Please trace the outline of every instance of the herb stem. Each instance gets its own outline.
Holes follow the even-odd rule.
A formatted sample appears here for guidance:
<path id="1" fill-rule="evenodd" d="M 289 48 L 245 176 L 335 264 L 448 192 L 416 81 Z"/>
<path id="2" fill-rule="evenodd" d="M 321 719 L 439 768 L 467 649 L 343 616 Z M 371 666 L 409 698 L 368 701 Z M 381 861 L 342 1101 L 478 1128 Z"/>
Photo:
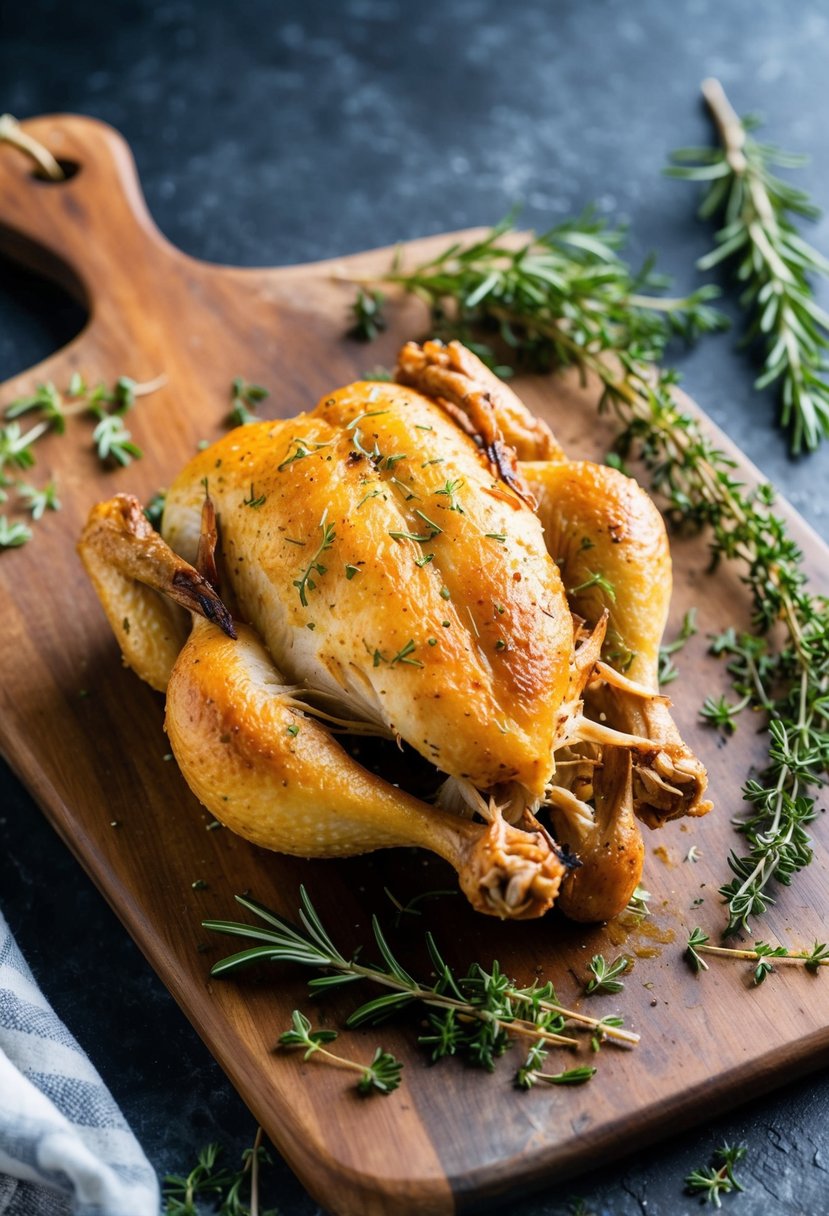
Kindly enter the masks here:
<path id="1" fill-rule="evenodd" d="M 463 1017 L 491 1023 L 508 1032 L 529 1035 L 560 1045 L 578 1046 L 578 1040 L 541 1029 L 535 1023 L 521 1019 L 504 1020 L 485 1010 L 453 997 L 437 993 L 433 990 L 405 984 L 392 974 L 351 961 L 338 965 L 337 960 L 332 960 L 331 967 L 344 973 L 355 974 L 398 992 L 411 994 L 412 998 L 437 1008 L 454 1009 Z"/>
<path id="2" fill-rule="evenodd" d="M 640 1036 L 632 1031 L 606 1024 L 603 1019 L 597 1019 L 573 1010 L 568 1009 L 561 1005 L 541 999 L 532 998 L 513 988 L 506 989 L 506 995 L 518 1001 L 529 1003 L 536 1003 L 539 1007 L 548 1011 L 560 1014 L 568 1019 L 596 1028 L 601 1027 L 606 1036 L 631 1045 L 639 1044 Z"/>
<path id="3" fill-rule="evenodd" d="M 715 955 L 753 961 L 764 956 L 761 952 L 751 949 L 728 948 L 704 944 L 694 946 L 697 951 Z M 812 958 L 811 953 L 806 951 L 775 956 L 775 964 L 780 962 L 798 964 Z M 816 960 L 813 965 L 818 966 L 829 966 L 829 957 Z"/>
<path id="4" fill-rule="evenodd" d="M 713 118 L 729 165 L 735 174 L 744 174 L 748 166 L 748 162 L 743 150 L 746 139 L 746 132 L 740 119 L 730 102 L 720 81 L 715 78 L 706 78 L 701 85 L 701 91 Z"/>
<path id="5" fill-rule="evenodd" d="M 250 1166 L 251 1180 L 250 1211 L 250 1216 L 259 1216 L 259 1152 L 263 1137 L 263 1129 L 260 1124 L 257 1130 L 251 1154 L 248 1160 Z"/>

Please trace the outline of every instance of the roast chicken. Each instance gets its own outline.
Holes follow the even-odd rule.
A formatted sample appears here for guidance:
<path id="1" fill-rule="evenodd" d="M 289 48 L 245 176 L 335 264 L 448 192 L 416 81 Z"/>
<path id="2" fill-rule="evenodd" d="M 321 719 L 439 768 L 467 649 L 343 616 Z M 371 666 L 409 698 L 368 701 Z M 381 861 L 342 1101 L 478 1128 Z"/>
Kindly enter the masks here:
<path id="1" fill-rule="evenodd" d="M 477 910 L 506 918 L 539 917 L 556 902 L 568 917 L 583 921 L 607 920 L 625 907 L 641 876 L 644 850 L 638 822 L 655 829 L 670 819 L 707 812 L 705 769 L 682 740 L 657 685 L 658 648 L 667 617 L 671 580 L 670 554 L 661 515 L 635 481 L 608 467 L 568 460 L 548 428 L 465 347 L 431 342 L 402 348 L 393 382 L 357 382 L 325 396 L 309 414 L 240 426 L 193 458 L 168 490 L 160 535 L 150 526 L 137 500 L 124 494 L 93 507 L 78 547 L 128 665 L 166 697 L 166 726 L 173 753 L 190 788 L 219 821 L 264 848 L 307 857 L 337 857 L 406 844 L 433 850 L 456 868 L 462 890 Z M 378 735 L 401 744 L 399 780 L 385 779 L 361 764 L 347 744 L 359 735 Z M 434 774 L 434 796 L 428 800 L 406 791 L 406 758 L 413 748 Z"/>

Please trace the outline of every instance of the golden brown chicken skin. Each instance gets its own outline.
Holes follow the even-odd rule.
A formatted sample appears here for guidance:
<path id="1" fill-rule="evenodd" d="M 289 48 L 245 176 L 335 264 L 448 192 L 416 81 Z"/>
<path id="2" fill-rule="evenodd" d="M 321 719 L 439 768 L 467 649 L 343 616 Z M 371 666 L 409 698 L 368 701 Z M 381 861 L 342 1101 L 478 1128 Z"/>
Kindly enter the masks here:
<path id="1" fill-rule="evenodd" d="M 192 460 L 170 488 L 160 537 L 148 534 L 135 501 L 122 495 L 93 509 L 78 548 L 129 663 L 156 688 L 167 687 L 167 727 L 174 753 L 191 788 L 216 817 L 262 846 L 306 856 L 340 856 L 407 842 L 435 850 L 456 868 L 462 888 L 476 909 L 503 917 L 538 916 L 556 901 L 574 919 L 605 919 L 623 909 L 641 875 L 643 851 L 636 815 L 654 827 L 677 814 L 704 814 L 705 771 L 682 741 L 656 686 L 656 660 L 670 592 L 670 560 L 662 519 L 636 483 L 595 465 L 567 461 L 549 430 L 463 346 L 409 343 L 401 352 L 397 383 L 359 382 L 326 396 L 307 415 L 239 427 Z M 442 781 L 435 806 L 418 800 L 361 768 L 336 741 L 331 729 L 403 739 L 432 764 Z M 184 647 L 188 611 L 195 623 Z M 123 628 L 128 612 L 140 627 Z"/>
<path id="2" fill-rule="evenodd" d="M 220 518 L 224 568 L 243 618 L 252 624 L 290 677 L 336 695 L 351 716 L 379 723 L 414 747 L 442 771 L 483 788 L 514 779 L 540 796 L 551 774 L 555 715 L 565 690 L 573 643 L 572 622 L 557 565 L 549 558 L 538 517 L 482 465 L 475 445 L 432 401 L 404 386 L 359 382 L 324 398 L 313 413 L 283 422 L 250 424 L 233 432 L 194 459 L 170 487 L 162 530 L 172 549 L 194 560 L 205 481 Z"/>

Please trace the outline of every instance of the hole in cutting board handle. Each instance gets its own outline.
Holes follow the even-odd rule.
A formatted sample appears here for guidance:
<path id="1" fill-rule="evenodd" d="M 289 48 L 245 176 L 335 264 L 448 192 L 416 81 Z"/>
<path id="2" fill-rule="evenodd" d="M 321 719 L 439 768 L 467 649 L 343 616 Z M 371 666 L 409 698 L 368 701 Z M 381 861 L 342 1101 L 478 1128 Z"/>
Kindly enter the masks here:
<path id="1" fill-rule="evenodd" d="M 31 177 L 38 182 L 52 186 L 61 186 L 74 177 L 81 171 L 81 164 L 75 161 L 64 159 L 58 159 L 58 163 L 64 174 L 64 178 L 56 180 L 48 177 L 42 168 L 37 167 L 31 172 Z"/>

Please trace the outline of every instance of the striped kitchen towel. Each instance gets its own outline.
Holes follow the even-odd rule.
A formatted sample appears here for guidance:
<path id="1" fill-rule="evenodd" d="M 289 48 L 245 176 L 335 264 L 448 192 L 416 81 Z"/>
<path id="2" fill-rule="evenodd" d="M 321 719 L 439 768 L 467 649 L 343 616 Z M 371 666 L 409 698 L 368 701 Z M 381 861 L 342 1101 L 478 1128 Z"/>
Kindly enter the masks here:
<path id="1" fill-rule="evenodd" d="M 0 1216 L 158 1216 L 160 1203 L 157 1178 L 116 1104 L 89 1059 L 44 999 L 0 912 Z"/>

